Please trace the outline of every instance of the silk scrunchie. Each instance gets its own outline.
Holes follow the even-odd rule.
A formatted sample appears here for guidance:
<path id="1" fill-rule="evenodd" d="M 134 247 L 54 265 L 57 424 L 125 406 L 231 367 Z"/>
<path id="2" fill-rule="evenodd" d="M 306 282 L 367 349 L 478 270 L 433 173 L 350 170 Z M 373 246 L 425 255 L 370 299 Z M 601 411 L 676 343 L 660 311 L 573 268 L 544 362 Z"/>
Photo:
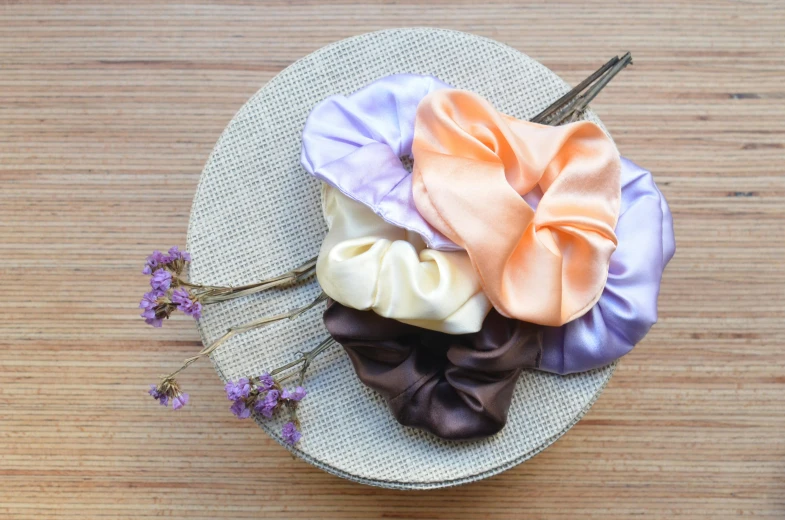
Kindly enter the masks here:
<path id="1" fill-rule="evenodd" d="M 415 207 L 412 198 L 411 176 L 402 163 L 401 157 L 410 157 L 417 106 L 426 95 L 437 90 L 451 87 L 434 77 L 409 74 L 398 74 L 379 79 L 348 96 L 331 96 L 315 106 L 307 118 L 302 137 L 301 164 L 310 174 L 341 191 L 346 196 L 367 206 L 380 217 L 396 226 L 416 232 L 422 236 L 429 248 L 440 250 L 462 250 L 425 221 Z"/>
<path id="2" fill-rule="evenodd" d="M 429 223 L 468 252 L 488 297 L 496 309 L 505 316 L 543 325 L 560 326 L 586 313 L 600 298 L 608 273 L 609 259 L 616 246 L 615 227 L 619 213 L 620 195 L 620 160 L 615 146 L 597 125 L 587 121 L 552 127 L 522 121 L 497 112 L 488 101 L 471 92 L 447 89 L 436 91 L 425 97 L 418 107 L 413 145 L 413 194 L 416 207 Z M 529 193 L 542 194 L 535 211 L 522 196 Z"/>
<path id="3" fill-rule="evenodd" d="M 650 173 L 626 158 L 621 158 L 621 211 L 616 228 L 618 246 L 611 257 L 607 282 L 599 302 L 587 313 L 562 327 L 545 329 L 543 344 L 543 356 L 540 368 L 546 371 L 563 374 L 585 371 L 605 365 L 623 356 L 642 340 L 657 319 L 657 302 L 663 270 L 675 253 L 675 243 L 672 218 L 667 202 L 658 189 Z"/>
<path id="4" fill-rule="evenodd" d="M 323 194 L 323 208 L 329 231 L 322 244 L 316 267 L 317 277 L 324 292 L 333 299 L 349 307 L 362 310 L 370 309 L 382 316 L 392 318 L 424 328 L 454 334 L 464 334 L 478 331 L 492 306 L 483 292 L 477 276 L 465 251 L 444 252 L 427 249 L 419 236 L 386 222 L 375 214 L 366 206 L 350 199 L 331 187 L 325 187 Z"/>
<path id="5" fill-rule="evenodd" d="M 384 396 L 394 416 L 401 424 L 422 429 L 448 440 L 470 440 L 494 435 L 504 427 L 516 383 L 523 369 L 537 367 L 541 352 L 541 327 L 505 318 L 492 310 L 479 333 L 457 336 L 424 330 L 368 312 L 358 311 L 331 301 L 324 315 L 324 322 L 329 332 L 346 350 L 361 381 Z"/>

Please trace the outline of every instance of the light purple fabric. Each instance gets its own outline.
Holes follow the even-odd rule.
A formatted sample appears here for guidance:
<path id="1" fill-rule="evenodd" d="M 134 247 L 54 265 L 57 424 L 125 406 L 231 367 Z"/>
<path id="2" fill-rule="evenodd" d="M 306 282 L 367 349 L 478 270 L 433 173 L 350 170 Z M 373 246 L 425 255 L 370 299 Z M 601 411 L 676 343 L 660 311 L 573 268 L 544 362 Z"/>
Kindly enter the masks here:
<path id="1" fill-rule="evenodd" d="M 667 203 L 657 187 L 650 173 L 627 159 L 622 158 L 621 180 L 622 184 L 622 197 L 620 215 L 616 228 L 618 246 L 611 258 L 607 283 L 599 302 L 585 315 L 558 328 L 547 328 L 543 340 L 543 353 L 540 370 L 562 374 L 585 371 L 605 365 L 625 355 L 642 339 L 657 320 L 657 301 L 663 270 L 674 254 L 675 246 L 672 217 Z"/>
<path id="2" fill-rule="evenodd" d="M 396 226 L 419 233 L 430 248 L 441 250 L 462 250 L 458 246 L 435 229 L 418 213 L 413 200 L 411 175 L 402 164 L 401 157 L 411 157 L 411 151 L 417 105 L 431 91 L 452 87 L 434 77 L 409 74 L 400 74 L 382 78 L 347 96 L 337 95 L 329 97 L 317 105 L 308 116 L 303 132 L 301 163 L 309 173 L 339 190 L 348 197 L 366 205 L 384 220 Z"/>

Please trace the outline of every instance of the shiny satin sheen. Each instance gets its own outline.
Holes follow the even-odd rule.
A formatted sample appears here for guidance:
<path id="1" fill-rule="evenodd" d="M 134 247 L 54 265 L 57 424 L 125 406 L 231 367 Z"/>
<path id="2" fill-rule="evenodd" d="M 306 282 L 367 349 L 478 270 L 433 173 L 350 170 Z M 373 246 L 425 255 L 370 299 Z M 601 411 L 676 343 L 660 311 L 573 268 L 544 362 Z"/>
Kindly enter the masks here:
<path id="1" fill-rule="evenodd" d="M 628 159 L 621 158 L 621 212 L 616 228 L 619 244 L 611 257 L 607 282 L 599 301 L 588 313 L 562 327 L 543 327 L 542 359 L 537 369 L 559 374 L 566 374 L 585 371 L 611 363 L 629 352 L 648 332 L 657 319 L 657 302 L 662 274 L 675 251 L 675 242 L 671 212 L 665 199 L 657 187 L 651 174 Z M 367 319 L 374 319 L 368 312 Z"/>
<path id="2" fill-rule="evenodd" d="M 610 257 L 616 247 L 615 227 L 620 207 L 620 159 L 615 145 L 595 123 L 580 122 L 554 127 L 522 121 L 500 113 L 483 97 L 467 91 L 444 89 L 429 93 L 418 106 L 412 148 L 414 160 L 412 186 L 415 205 L 426 221 L 468 252 L 488 297 L 500 314 L 536 324 L 559 326 L 585 314 L 599 299 L 607 277 Z M 532 194 L 540 199 L 535 209 L 522 196 Z"/>
<path id="3" fill-rule="evenodd" d="M 325 293 L 333 299 L 349 307 L 362 310 L 371 309 L 380 315 L 424 328 L 455 334 L 463 334 L 479 331 L 491 305 L 484 293 L 466 251 L 445 252 L 427 249 L 419 235 L 388 223 L 376 215 L 366 206 L 347 197 L 334 188 L 326 186 L 323 192 L 323 208 L 329 231 L 322 244 L 316 266 L 317 279 Z"/>
<path id="4" fill-rule="evenodd" d="M 449 440 L 470 440 L 494 435 L 504 427 L 516 383 L 524 368 L 537 367 L 541 352 L 541 327 L 504 318 L 492 310 L 479 333 L 458 336 L 422 330 L 366 311 L 358 311 L 331 301 L 324 315 L 324 322 L 329 332 L 346 350 L 361 381 L 381 394 L 386 400 L 393 415 L 401 424 L 422 429 Z"/>
<path id="5" fill-rule="evenodd" d="M 451 87 L 434 77 L 411 74 L 400 74 L 382 78 L 347 96 L 338 95 L 332 96 L 315 106 L 307 118 L 302 137 L 301 164 L 310 174 L 341 191 L 346 196 L 365 205 L 387 222 L 421 235 L 429 248 L 450 251 L 462 250 L 424 220 L 416 208 L 412 199 L 411 176 L 399 158 L 411 156 L 411 150 L 417 106 L 426 95 L 437 90 Z"/>
<path id="6" fill-rule="evenodd" d="M 669 207 L 650 173 L 626 158 L 621 158 L 621 212 L 616 228 L 618 246 L 611 257 L 607 281 L 599 302 L 587 313 L 562 327 L 545 329 L 543 344 L 543 356 L 540 369 L 560 374 L 579 372 L 606 365 L 628 353 L 648 332 L 657 319 L 657 302 L 663 271 L 675 252 L 675 242 L 672 217 Z"/>

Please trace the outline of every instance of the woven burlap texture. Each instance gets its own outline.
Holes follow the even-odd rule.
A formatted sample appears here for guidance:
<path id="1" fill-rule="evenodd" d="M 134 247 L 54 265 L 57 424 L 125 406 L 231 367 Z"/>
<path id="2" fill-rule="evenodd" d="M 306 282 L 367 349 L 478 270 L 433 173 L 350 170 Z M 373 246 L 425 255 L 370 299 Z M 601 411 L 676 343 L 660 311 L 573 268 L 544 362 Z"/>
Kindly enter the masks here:
<path id="1" fill-rule="evenodd" d="M 319 182 L 305 172 L 299 162 L 302 131 L 306 117 L 314 105 L 333 94 L 348 94 L 378 78 L 397 73 L 432 74 L 452 85 L 482 94 L 502 112 L 528 120 L 569 89 L 568 85 L 541 64 L 511 48 L 491 40 L 460 32 L 422 28 L 375 32 L 334 43 L 298 61 L 277 75 L 242 107 L 223 132 L 205 166 L 192 207 L 187 247 L 194 257 L 190 273 L 193 280 L 212 285 L 237 285 L 283 273 L 317 254 L 326 229 L 321 212 Z M 305 383 L 309 393 L 298 410 L 303 430 L 303 440 L 291 450 L 295 455 L 331 473 L 366 484 L 405 489 L 435 488 L 475 481 L 503 471 L 535 455 L 556 440 L 587 411 L 611 376 L 614 366 L 565 377 L 527 371 L 518 384 L 505 429 L 495 437 L 473 442 L 446 442 L 424 432 L 401 426 L 393 419 L 381 397 L 361 384 L 341 348 L 335 346 L 311 366 Z M 328 335 L 320 319 L 324 304 L 292 321 L 282 322 L 232 338 L 212 356 L 217 371 L 223 381 L 258 374 L 297 358 L 299 352 L 311 349 Z M 321 291 L 314 280 L 297 286 L 206 307 L 198 326 L 204 343 L 212 342 L 231 326 L 286 311 L 311 301 Z M 283 419 L 257 422 L 278 442 Z M 585 118 L 600 123 L 596 116 L 589 112 Z"/>

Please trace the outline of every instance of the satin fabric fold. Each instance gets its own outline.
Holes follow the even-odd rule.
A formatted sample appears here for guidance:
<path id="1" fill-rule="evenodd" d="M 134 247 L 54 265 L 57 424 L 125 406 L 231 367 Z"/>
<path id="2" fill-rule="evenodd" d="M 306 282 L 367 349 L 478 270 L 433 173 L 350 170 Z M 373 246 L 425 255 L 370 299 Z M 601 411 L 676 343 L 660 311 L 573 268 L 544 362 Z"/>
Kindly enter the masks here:
<path id="1" fill-rule="evenodd" d="M 657 319 L 657 302 L 663 271 L 675 252 L 675 242 L 672 217 L 666 200 L 657 187 L 650 173 L 626 158 L 621 158 L 621 210 L 616 229 L 619 244 L 611 257 L 607 281 L 599 302 L 586 314 L 562 327 L 545 329 L 543 344 L 543 356 L 540 369 L 560 374 L 579 372 L 603 366 L 625 355 L 643 339 Z"/>
<path id="2" fill-rule="evenodd" d="M 494 435 L 504 427 L 516 382 L 525 368 L 532 368 L 538 365 L 541 352 L 541 327 L 507 319 L 492 310 L 479 333 L 457 336 L 424 330 L 368 312 L 358 311 L 331 301 L 324 315 L 324 322 L 329 332 L 346 350 L 361 381 L 384 396 L 393 415 L 401 424 L 422 429 L 448 440 L 470 440 Z"/>
<path id="3" fill-rule="evenodd" d="M 620 195 L 620 160 L 615 146 L 597 125 L 587 121 L 552 127 L 522 121 L 500 113 L 487 101 L 478 95 L 467 91 L 444 89 L 429 93 L 418 106 L 412 149 L 414 161 L 412 190 L 415 204 L 424 219 L 467 252 L 494 307 L 503 315 L 542 325 L 559 326 L 584 314 L 598 301 L 606 281 L 610 257 L 616 247 L 615 227 L 619 213 Z M 525 199 L 524 195 L 540 198 L 535 211 Z"/>
<path id="4" fill-rule="evenodd" d="M 372 310 L 380 315 L 427 329 L 454 334 L 463 334 L 479 331 L 491 305 L 484 293 L 466 252 L 462 251 L 446 252 L 427 249 L 419 235 L 388 223 L 376 215 L 366 206 L 350 199 L 334 188 L 326 186 L 323 192 L 323 208 L 329 231 L 322 244 L 316 267 L 317 278 L 324 292 L 333 299 L 349 307 L 362 310 Z"/>
<path id="5" fill-rule="evenodd" d="M 337 95 L 329 97 L 314 107 L 306 121 L 302 136 L 301 164 L 310 174 L 341 191 L 344 195 L 369 207 L 376 214 L 387 222 L 419 234 L 431 249 L 452 251 L 462 249 L 427 223 L 416 209 L 412 197 L 411 175 L 401 162 L 401 157 L 410 157 L 417 106 L 426 95 L 437 90 L 451 87 L 434 77 L 411 74 L 399 74 L 382 78 L 347 96 Z"/>

